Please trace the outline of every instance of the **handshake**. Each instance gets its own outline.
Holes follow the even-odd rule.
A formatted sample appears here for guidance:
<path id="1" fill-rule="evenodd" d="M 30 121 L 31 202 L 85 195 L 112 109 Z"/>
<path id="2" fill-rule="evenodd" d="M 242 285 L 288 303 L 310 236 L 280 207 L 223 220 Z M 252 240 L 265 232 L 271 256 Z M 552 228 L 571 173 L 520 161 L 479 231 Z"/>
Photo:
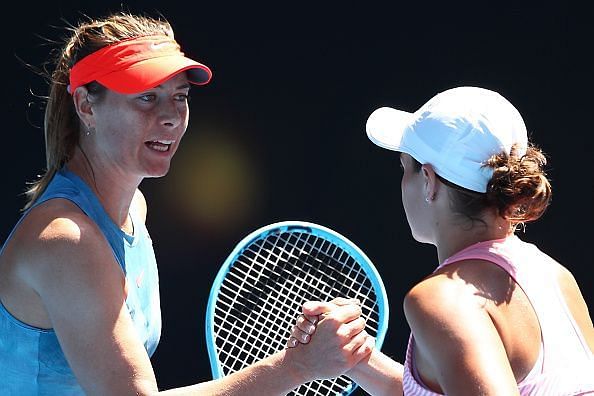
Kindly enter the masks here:
<path id="1" fill-rule="evenodd" d="M 365 321 L 361 316 L 362 312 L 360 301 L 356 299 L 348 299 L 338 297 L 329 302 L 319 301 L 311 301 L 305 302 L 287 341 L 288 352 L 306 381 L 310 378 L 323 379 L 336 377 L 344 374 L 349 375 L 350 371 L 362 361 L 369 357 L 375 346 L 375 339 L 365 331 Z"/>

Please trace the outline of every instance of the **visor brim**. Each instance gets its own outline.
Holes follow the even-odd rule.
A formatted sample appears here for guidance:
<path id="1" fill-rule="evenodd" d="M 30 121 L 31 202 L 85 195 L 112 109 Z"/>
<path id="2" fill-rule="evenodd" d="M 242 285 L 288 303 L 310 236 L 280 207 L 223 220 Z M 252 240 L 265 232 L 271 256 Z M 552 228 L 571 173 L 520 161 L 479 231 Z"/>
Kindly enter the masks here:
<path id="1" fill-rule="evenodd" d="M 212 76 L 212 72 L 207 66 L 181 55 L 173 55 L 151 58 L 140 61 L 124 69 L 119 70 L 100 77 L 97 81 L 101 84 L 114 91 L 123 94 L 132 94 L 141 92 L 156 87 L 179 73 L 186 71 L 190 83 L 197 85 L 204 85 L 208 83 Z"/>

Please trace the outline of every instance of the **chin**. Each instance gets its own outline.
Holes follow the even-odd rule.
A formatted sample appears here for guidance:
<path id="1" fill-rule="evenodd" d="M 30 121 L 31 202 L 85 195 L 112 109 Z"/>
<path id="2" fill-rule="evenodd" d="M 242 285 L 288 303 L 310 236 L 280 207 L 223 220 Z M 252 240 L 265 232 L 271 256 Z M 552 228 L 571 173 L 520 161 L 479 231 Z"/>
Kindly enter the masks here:
<path id="1" fill-rule="evenodd" d="M 434 243 L 428 239 L 414 238 L 416 241 L 420 243 L 434 245 Z"/>
<path id="2" fill-rule="evenodd" d="M 167 175 L 169 172 L 170 167 L 168 166 L 166 167 L 160 167 L 158 168 L 156 167 L 145 172 L 146 176 L 144 177 L 149 178 L 159 178 Z"/>
<path id="3" fill-rule="evenodd" d="M 427 237 L 423 235 L 416 232 L 411 228 L 411 234 L 414 240 L 420 243 L 428 244 L 432 244 L 433 242 Z"/>
<path id="4" fill-rule="evenodd" d="M 166 172 L 151 174 L 145 177 L 150 178 L 160 178 L 166 176 L 168 172 L 166 170 Z"/>

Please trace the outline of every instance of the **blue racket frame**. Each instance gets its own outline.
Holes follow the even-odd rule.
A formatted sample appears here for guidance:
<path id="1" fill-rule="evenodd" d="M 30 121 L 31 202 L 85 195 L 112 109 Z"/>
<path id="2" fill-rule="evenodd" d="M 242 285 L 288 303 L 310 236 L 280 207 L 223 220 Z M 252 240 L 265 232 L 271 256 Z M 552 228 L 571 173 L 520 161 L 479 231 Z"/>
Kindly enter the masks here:
<path id="1" fill-rule="evenodd" d="M 220 268 L 213 283 L 209 296 L 206 313 L 206 341 L 211 367 L 212 374 L 214 379 L 220 378 L 224 376 L 214 341 L 215 335 L 214 310 L 221 286 L 236 259 L 253 241 L 264 238 L 272 233 L 300 230 L 312 235 L 326 239 L 341 248 L 350 255 L 358 262 L 373 286 L 377 300 L 379 322 L 376 337 L 376 348 L 381 350 L 387 330 L 389 319 L 389 306 L 383 281 L 374 265 L 367 255 L 356 245 L 343 235 L 327 227 L 315 223 L 303 221 L 283 221 L 264 226 L 252 232 L 239 242 Z M 350 388 L 341 393 L 346 396 L 353 392 L 358 385 L 353 381 Z"/>

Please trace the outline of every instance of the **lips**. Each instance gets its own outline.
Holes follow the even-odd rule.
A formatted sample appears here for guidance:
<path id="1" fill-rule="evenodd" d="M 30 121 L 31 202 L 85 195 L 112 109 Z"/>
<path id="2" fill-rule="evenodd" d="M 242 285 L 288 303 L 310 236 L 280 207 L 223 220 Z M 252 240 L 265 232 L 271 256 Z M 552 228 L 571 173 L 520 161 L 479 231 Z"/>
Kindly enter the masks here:
<path id="1" fill-rule="evenodd" d="M 152 141 L 148 141 L 144 144 L 149 148 L 153 150 L 161 152 L 165 152 L 169 151 L 171 146 L 175 141 L 171 140 L 156 140 Z"/>

